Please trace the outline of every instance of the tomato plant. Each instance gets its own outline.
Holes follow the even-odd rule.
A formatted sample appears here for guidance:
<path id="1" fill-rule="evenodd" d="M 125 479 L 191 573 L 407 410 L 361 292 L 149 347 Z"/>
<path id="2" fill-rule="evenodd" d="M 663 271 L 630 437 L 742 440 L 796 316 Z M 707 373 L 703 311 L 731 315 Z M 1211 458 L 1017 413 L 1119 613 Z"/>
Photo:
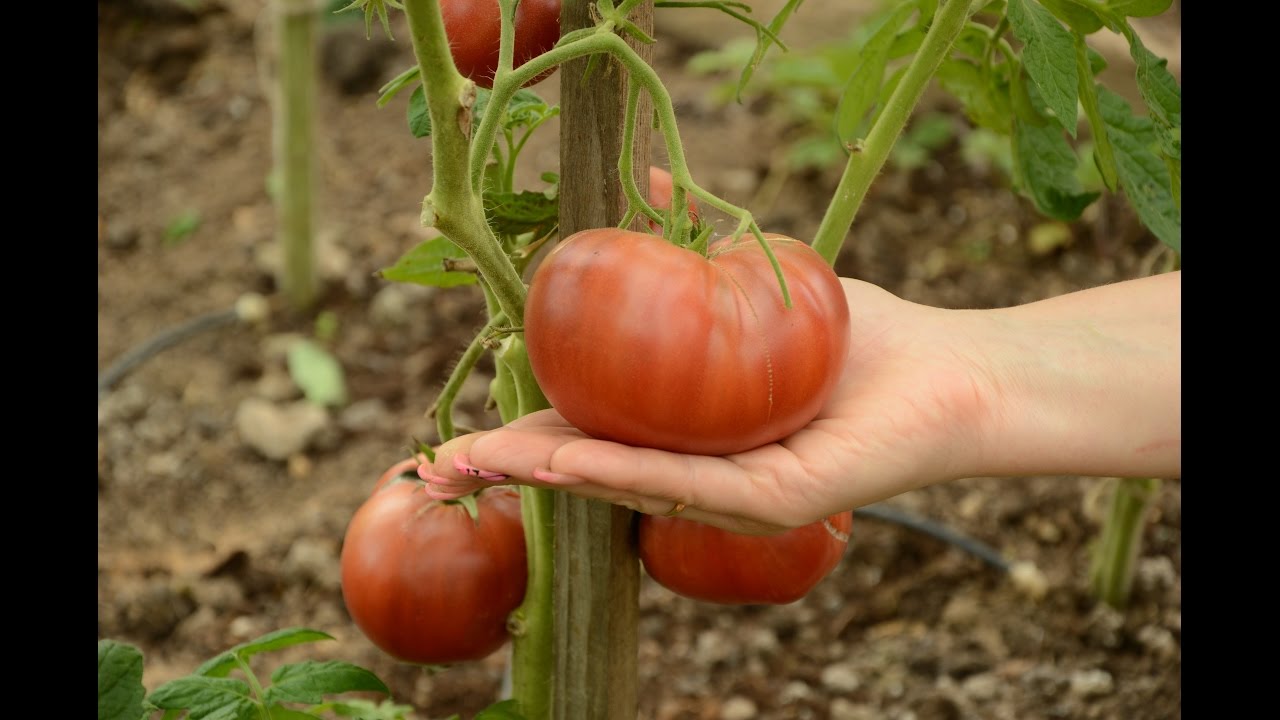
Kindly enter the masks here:
<path id="1" fill-rule="evenodd" d="M 648 200 L 653 207 L 660 212 L 665 213 L 669 211 L 671 206 L 673 189 L 673 179 L 670 172 L 655 166 L 650 166 Z M 689 203 L 689 217 L 696 224 L 699 218 L 698 206 L 692 199 Z M 659 233 L 661 229 L 657 222 L 649 220 L 649 227 Z"/>
<path id="2" fill-rule="evenodd" d="M 534 375 L 553 406 L 576 427 L 597 438 L 681 452 L 720 455 L 747 450 L 788 436 L 815 418 L 840 376 L 849 343 L 849 312 L 838 277 L 809 245 L 780 235 L 765 236 L 778 260 L 795 304 L 786 309 L 777 278 L 762 247 L 753 239 L 724 240 L 710 246 L 707 257 L 649 234 L 611 228 L 583 231 L 563 241 L 539 267 L 532 280 L 525 313 L 525 338 Z"/>
<path id="3" fill-rule="evenodd" d="M 817 522 L 776 535 L 760 536 L 738 534 L 683 518 L 642 515 L 639 522 L 639 554 L 647 573 L 659 584 L 680 595 L 694 599 L 723 604 L 786 604 L 804 597 L 839 564 L 847 545 L 853 513 L 846 511 Z"/>
<path id="4" fill-rule="evenodd" d="M 500 8 L 497 0 L 441 0 L 440 6 L 453 58 L 460 73 L 482 87 L 491 89 L 498 64 L 501 24 Z M 522 0 L 516 9 L 513 66 L 518 68 L 530 59 L 548 51 L 560 37 L 561 0 Z M 529 82 L 535 83 L 549 75 L 549 71 Z"/>
<path id="5" fill-rule="evenodd" d="M 424 492 L 420 481 L 396 481 L 397 470 L 417 461 L 407 460 L 387 470 L 393 479 L 373 494 L 356 512 L 347 529 L 340 558 L 343 599 L 354 622 L 377 647 L 400 660 L 422 664 L 441 664 L 482 659 L 499 648 L 508 639 L 507 618 L 524 597 L 527 580 L 525 544 L 518 493 L 509 488 L 490 488 L 476 496 L 477 513 L 474 520 L 462 503 L 432 501 Z"/>

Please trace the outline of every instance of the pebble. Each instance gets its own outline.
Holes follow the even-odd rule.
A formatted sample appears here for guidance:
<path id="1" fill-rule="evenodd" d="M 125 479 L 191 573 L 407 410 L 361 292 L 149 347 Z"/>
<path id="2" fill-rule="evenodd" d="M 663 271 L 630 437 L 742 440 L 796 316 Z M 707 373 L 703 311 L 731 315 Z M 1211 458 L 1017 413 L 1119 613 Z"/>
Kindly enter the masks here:
<path id="1" fill-rule="evenodd" d="M 340 582 L 338 554 L 329 542 L 312 538 L 301 538 L 293 542 L 283 563 L 282 568 L 286 576 L 304 582 L 314 582 L 325 587 L 337 588 Z"/>
<path id="2" fill-rule="evenodd" d="M 378 429 L 387 419 L 389 415 L 385 402 L 380 398 L 375 397 L 356 401 L 342 410 L 338 418 L 338 424 L 342 429 L 352 433 L 370 432 Z"/>
<path id="3" fill-rule="evenodd" d="M 982 673 L 963 679 L 962 689 L 968 696 L 980 701 L 989 701 L 997 696 L 1001 682 L 993 673 Z"/>
<path id="4" fill-rule="evenodd" d="M 305 400 L 301 400 L 286 406 L 281 406 L 260 398 L 250 397 L 241 402 L 235 415 L 235 424 L 242 441 L 269 459 L 283 461 L 300 452 L 329 424 L 329 417 L 324 409 Z"/>
<path id="5" fill-rule="evenodd" d="M 875 709 L 866 705 L 856 704 L 844 698 L 837 698 L 831 702 L 829 710 L 831 720 L 878 720 L 881 716 Z"/>
<path id="6" fill-rule="evenodd" d="M 746 633 L 745 640 L 748 648 L 759 654 L 766 655 L 773 655 L 779 650 L 780 644 L 775 632 L 767 627 L 754 627 Z"/>
<path id="7" fill-rule="evenodd" d="M 254 394 L 261 398 L 272 401 L 283 401 L 294 400 L 302 396 L 301 391 L 292 378 L 283 368 L 271 367 L 264 372 L 254 385 Z"/>
<path id="8" fill-rule="evenodd" d="M 756 703 L 750 699 L 743 696 L 732 696 L 723 705 L 720 712 L 720 716 L 721 720 L 749 720 L 757 716 L 758 710 Z"/>
<path id="9" fill-rule="evenodd" d="M 1024 561 L 1014 563 L 1009 571 L 1009 576 L 1015 588 L 1033 600 L 1037 601 L 1041 600 L 1047 595 L 1049 588 L 1049 583 L 1045 575 L 1031 562 Z"/>
<path id="10" fill-rule="evenodd" d="M 976 598 L 970 595 L 956 595 L 949 600 L 942 613 L 942 620 L 944 624 L 955 627 L 971 626 L 977 619 L 981 613 L 981 608 Z"/>
<path id="11" fill-rule="evenodd" d="M 1070 680 L 1070 690 L 1075 694 L 1087 698 L 1110 694 L 1114 688 L 1114 683 L 1112 675 L 1104 670 L 1095 669 L 1079 671 L 1072 674 Z"/>
<path id="12" fill-rule="evenodd" d="M 861 685 L 861 680 L 854 668 L 845 662 L 828 666 L 821 672 L 821 681 L 824 687 L 834 692 L 843 693 L 850 693 L 856 691 Z"/>
<path id="13" fill-rule="evenodd" d="M 807 683 L 797 680 L 788 683 L 783 689 L 779 695 L 779 700 L 782 704 L 787 705 L 812 697 L 814 691 Z"/>
<path id="14" fill-rule="evenodd" d="M 1146 625 L 1138 631 L 1137 638 L 1142 645 L 1154 654 L 1163 659 L 1168 659 L 1173 657 L 1178 653 L 1179 647 L 1171 632 L 1165 628 L 1155 625 Z"/>
<path id="15" fill-rule="evenodd" d="M 707 630 L 697 635 L 696 646 L 694 656 L 697 663 L 704 666 L 710 666 L 734 656 L 735 648 L 723 632 L 716 630 Z"/>
<path id="16" fill-rule="evenodd" d="M 1144 558 L 1139 561 L 1135 572 L 1137 581 L 1140 587 L 1149 592 L 1159 590 L 1163 590 L 1173 587 L 1177 579 L 1177 572 L 1171 559 L 1165 556 Z"/>

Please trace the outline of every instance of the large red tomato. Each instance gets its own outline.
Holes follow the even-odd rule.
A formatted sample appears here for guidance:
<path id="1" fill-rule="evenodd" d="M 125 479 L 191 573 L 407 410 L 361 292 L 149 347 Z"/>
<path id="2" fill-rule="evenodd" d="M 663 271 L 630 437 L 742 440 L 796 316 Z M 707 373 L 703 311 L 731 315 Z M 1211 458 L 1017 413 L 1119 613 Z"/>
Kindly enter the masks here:
<path id="1" fill-rule="evenodd" d="M 678 517 L 641 515 L 639 527 L 639 553 L 647 573 L 659 584 L 680 595 L 698 600 L 723 604 L 786 604 L 803 598 L 838 565 L 846 548 L 852 524 L 852 513 L 846 511 L 809 525 L 770 536 L 742 535 Z"/>
<path id="2" fill-rule="evenodd" d="M 800 241 L 778 235 L 765 235 L 787 279 L 794 307 L 785 308 L 777 277 L 756 238 L 714 242 L 706 257 L 650 234 L 610 228 L 583 231 L 563 241 L 544 261 L 532 279 L 523 327 L 533 372 L 550 402 L 572 425 L 597 438 L 686 453 L 720 455 L 743 451 L 785 438 L 811 421 L 823 406 L 841 375 L 849 344 L 849 311 L 839 279 L 818 253 Z"/>
<path id="3" fill-rule="evenodd" d="M 460 73 L 482 87 L 491 89 L 498 62 L 501 22 L 498 0 L 441 0 L 440 6 L 454 61 Z M 513 54 L 513 67 L 517 67 L 552 48 L 560 37 L 561 0 L 521 0 L 516 12 Z M 549 75 L 549 70 L 529 83 L 535 83 Z"/>
<path id="4" fill-rule="evenodd" d="M 518 492 L 508 488 L 488 488 L 477 496 L 479 515 L 474 521 L 462 505 L 435 501 L 427 496 L 420 481 L 392 481 L 372 495 L 355 513 L 346 532 L 340 561 L 343 598 L 353 621 L 373 644 L 399 660 L 422 664 L 444 664 L 482 659 L 501 647 L 508 637 L 507 617 L 523 600 L 527 582 L 527 563 Z"/>

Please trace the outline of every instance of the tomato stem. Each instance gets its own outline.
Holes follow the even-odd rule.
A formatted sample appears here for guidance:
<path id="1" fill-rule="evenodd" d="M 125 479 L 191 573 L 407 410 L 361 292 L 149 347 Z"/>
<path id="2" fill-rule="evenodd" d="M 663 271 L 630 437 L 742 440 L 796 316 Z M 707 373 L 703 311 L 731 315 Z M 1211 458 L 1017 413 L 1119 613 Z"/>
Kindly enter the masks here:
<path id="1" fill-rule="evenodd" d="M 1100 539 L 1095 547 L 1090 569 L 1090 581 L 1092 592 L 1096 598 L 1113 607 L 1122 608 L 1127 604 L 1131 590 L 1135 564 L 1141 547 L 1147 512 L 1161 485 L 1160 480 L 1124 478 L 1116 481 L 1107 518 Z"/>
<path id="2" fill-rule="evenodd" d="M 622 145 L 623 150 L 619 155 L 618 166 L 619 174 L 629 206 L 619 227 L 628 228 L 637 213 L 642 213 L 647 217 L 665 226 L 665 219 L 646 201 L 637 184 L 632 170 L 635 129 L 638 121 L 640 93 L 643 87 L 629 78 L 627 102 L 624 118 Z"/>
<path id="3" fill-rule="evenodd" d="M 506 316 L 498 312 L 475 336 L 455 365 L 436 400 L 428 411 L 429 417 L 434 411 L 440 442 L 444 443 L 454 438 L 456 434 L 452 417 L 453 404 L 459 391 L 486 348 L 486 341 L 498 325 L 506 321 Z"/>
<path id="4" fill-rule="evenodd" d="M 847 165 L 813 241 L 813 247 L 833 266 L 872 181 L 882 168 L 892 148 L 908 122 L 925 89 L 963 29 L 971 12 L 972 0 L 945 0 L 937 12 L 919 50 L 913 58 L 901 80 L 890 96 L 883 111 L 869 131 L 865 140 L 851 149 Z"/>

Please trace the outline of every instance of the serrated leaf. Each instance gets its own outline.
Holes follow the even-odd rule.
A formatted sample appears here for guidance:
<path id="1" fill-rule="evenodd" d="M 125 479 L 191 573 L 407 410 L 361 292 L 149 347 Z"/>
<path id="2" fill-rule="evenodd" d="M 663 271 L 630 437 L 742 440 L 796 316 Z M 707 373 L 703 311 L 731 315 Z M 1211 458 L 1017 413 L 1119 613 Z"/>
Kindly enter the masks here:
<path id="1" fill-rule="evenodd" d="M 1013 143 L 1015 171 L 1023 188 L 1030 196 L 1041 213 L 1058 220 L 1069 221 L 1077 219 L 1083 210 L 1100 195 L 1095 192 L 1083 192 L 1076 173 L 1077 157 L 1058 126 L 1050 124 L 1039 127 L 1015 120 L 1013 127 Z"/>
<path id="2" fill-rule="evenodd" d="M 1047 9 L 1029 0 L 1009 0 L 1008 17 L 1015 37 L 1023 43 L 1022 60 L 1025 68 L 1056 120 L 1073 138 L 1076 134 L 1078 94 L 1078 74 L 1074 56 L 1074 42 L 1071 35 Z"/>
<path id="3" fill-rule="evenodd" d="M 522 127 L 535 127 L 548 119 L 559 115 L 560 110 L 559 106 L 548 106 L 546 102 L 535 93 L 525 89 L 520 89 L 515 94 L 508 105 L 506 127 L 513 130 Z"/>
<path id="4" fill-rule="evenodd" d="M 544 235 L 558 223 L 558 199 L 541 192 L 523 191 L 518 193 L 486 193 L 484 198 L 487 217 L 495 232 L 502 234 L 519 235 L 528 232 L 532 232 L 539 236 Z"/>
<path id="5" fill-rule="evenodd" d="M 420 243 L 399 259 L 392 267 L 381 270 L 378 274 L 382 278 L 393 281 L 445 288 L 477 283 L 477 277 L 474 273 L 453 271 L 446 271 L 443 264 L 446 259 L 459 260 L 468 257 L 464 251 L 447 238 L 442 236 Z"/>
<path id="6" fill-rule="evenodd" d="M 740 75 L 736 93 L 739 103 L 743 91 L 749 82 L 755 70 L 765 56 L 773 41 L 770 36 L 777 37 L 790 16 L 801 4 L 803 0 L 788 0 L 785 4 L 767 25 L 768 34 L 757 31 L 757 40 L 755 49 Z"/>
<path id="7" fill-rule="evenodd" d="M 407 118 L 409 129 L 415 138 L 430 137 L 432 129 L 430 116 L 423 86 L 419 85 L 410 96 L 407 113 Z"/>
<path id="8" fill-rule="evenodd" d="M 258 705 L 249 697 L 250 689 L 246 683 L 237 679 L 200 676 L 189 676 L 166 683 L 155 690 L 148 699 L 159 708 L 167 710 L 188 710 L 190 720 L 257 720 L 259 716 Z"/>
<path id="9" fill-rule="evenodd" d="M 1088 8 L 1078 4 L 1072 0 L 1039 0 L 1039 3 L 1074 30 L 1082 35 L 1088 35 L 1102 28 L 1104 22 L 1097 14 Z"/>
<path id="10" fill-rule="evenodd" d="M 845 147 L 865 134 L 868 117 L 883 82 L 890 49 L 901 25 L 916 9 L 912 4 L 904 4 L 886 18 L 862 48 L 860 62 L 843 90 L 836 112 L 836 135 Z"/>
<path id="11" fill-rule="evenodd" d="M 143 671 L 143 654 L 137 647 L 110 639 L 98 640 L 97 648 L 98 662 L 98 720 L 137 720 L 142 716 L 145 689 L 142 683 Z"/>
<path id="12" fill-rule="evenodd" d="M 1133 17 L 1149 17 L 1159 15 L 1168 10 L 1172 4 L 1172 0 L 1108 0 L 1107 7 L 1121 15 Z"/>
<path id="13" fill-rule="evenodd" d="M 289 347 L 287 358 L 288 371 L 293 380 L 303 392 L 308 401 L 326 407 L 344 405 L 347 398 L 344 373 L 341 365 L 334 355 L 316 343 L 305 339 L 294 343 Z"/>
<path id="14" fill-rule="evenodd" d="M 1154 124 L 1150 118 L 1135 116 L 1128 104 L 1122 97 L 1098 85 L 1099 106 L 1113 144 L 1120 184 L 1144 225 L 1160 240 L 1177 251 L 1181 252 L 1181 215 L 1171 187 L 1172 181 L 1168 165 L 1155 153 L 1158 142 Z"/>
<path id="15" fill-rule="evenodd" d="M 508 699 L 494 704 L 482 710 L 475 716 L 474 720 L 526 720 L 524 716 L 519 712 L 519 706 L 517 701 L 513 699 Z"/>
<path id="16" fill-rule="evenodd" d="M 270 720 L 324 720 L 321 716 L 306 712 L 292 709 L 277 705 L 271 705 L 268 710 Z"/>
<path id="17" fill-rule="evenodd" d="M 307 643 L 334 639 L 330 634 L 307 628 L 293 627 L 270 632 L 259 637 L 236 646 L 210 659 L 197 668 L 194 674 L 211 677 L 224 677 L 233 669 L 237 667 L 236 656 L 247 658 L 260 653 L 272 651 Z"/>
<path id="18" fill-rule="evenodd" d="M 1010 119 L 1012 108 L 1006 105 L 1009 101 L 1005 94 L 1009 86 L 996 83 L 988 82 L 979 66 L 971 61 L 958 58 L 953 58 L 944 62 L 939 68 L 936 75 L 942 87 L 961 101 L 968 117 L 979 126 L 1007 135 L 1011 132 Z"/>
<path id="19" fill-rule="evenodd" d="M 332 703 L 328 706 L 331 713 L 340 717 L 347 717 L 359 720 L 404 720 L 414 710 L 413 706 L 398 704 L 388 699 L 380 703 L 359 699 L 352 700 Z"/>
<path id="20" fill-rule="evenodd" d="M 386 685 L 371 671 L 347 662 L 335 661 L 307 661 L 279 666 L 272 674 L 272 684 L 266 691 L 266 701 L 270 703 L 294 702 L 298 703 L 317 704 L 323 701 L 325 695 L 359 691 L 367 691 L 391 694 Z"/>
<path id="21" fill-rule="evenodd" d="M 1135 60 L 1138 89 L 1152 116 L 1158 123 L 1162 152 L 1172 158 L 1180 160 L 1181 94 L 1177 81 L 1167 69 L 1167 61 L 1155 55 L 1145 48 L 1138 35 L 1131 28 L 1126 28 L 1130 44 L 1131 57 Z"/>

